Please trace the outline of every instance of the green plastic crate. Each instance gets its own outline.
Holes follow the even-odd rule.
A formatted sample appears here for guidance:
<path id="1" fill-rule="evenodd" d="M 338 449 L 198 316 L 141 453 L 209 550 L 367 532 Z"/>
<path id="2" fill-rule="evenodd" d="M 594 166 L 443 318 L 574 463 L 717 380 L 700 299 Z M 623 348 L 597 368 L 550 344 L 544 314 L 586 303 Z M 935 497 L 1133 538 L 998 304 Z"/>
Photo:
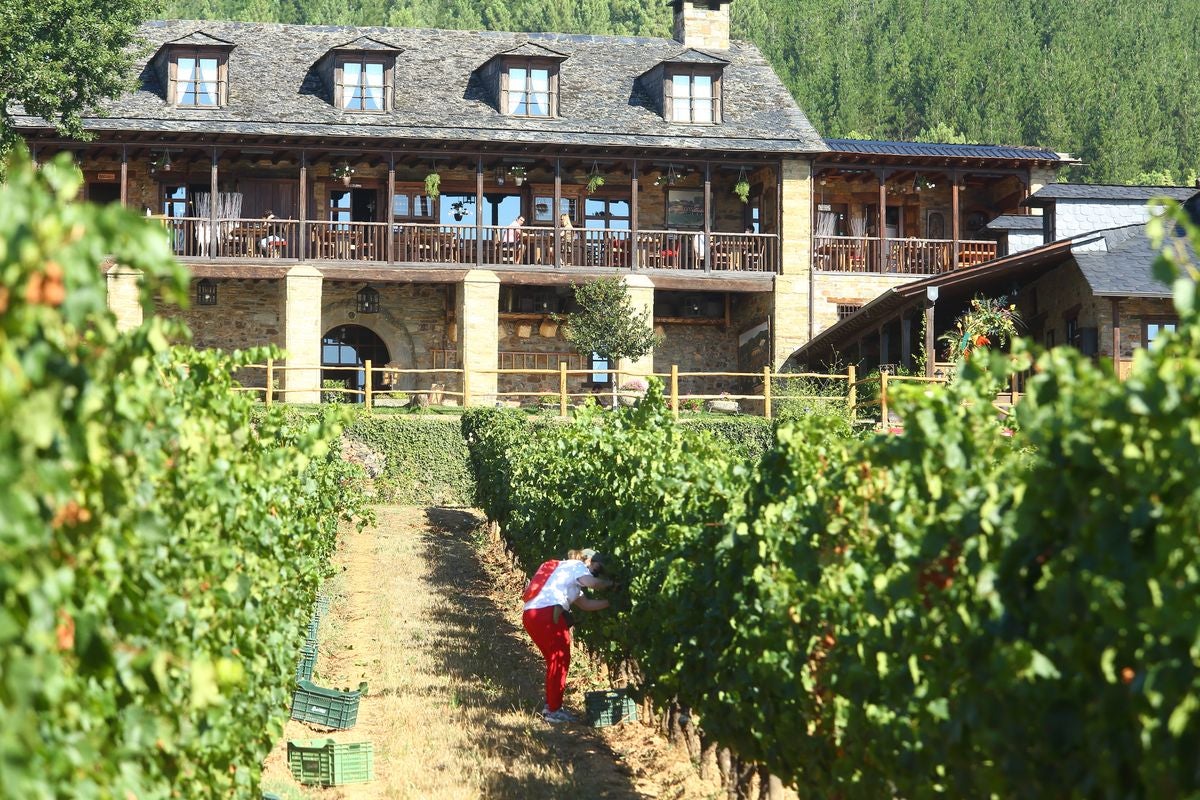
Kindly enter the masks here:
<path id="1" fill-rule="evenodd" d="M 635 702 L 622 690 L 608 690 L 606 691 L 589 692 L 585 694 L 585 705 L 588 722 L 595 727 L 603 727 L 616 724 L 625 721 L 637 721 L 637 708 Z"/>
<path id="2" fill-rule="evenodd" d="M 318 651 L 316 644 L 310 646 L 306 644 L 301 649 L 300 657 L 297 663 L 296 676 L 297 681 L 305 680 L 310 682 L 314 672 Z"/>
<path id="3" fill-rule="evenodd" d="M 307 627 L 305 646 L 314 646 L 317 644 L 318 632 L 320 621 L 320 617 L 314 614 L 314 615 Z"/>
<path id="4" fill-rule="evenodd" d="M 283 800 L 280 796 L 276 794 L 267 792 L 262 795 L 262 800 Z"/>
<path id="5" fill-rule="evenodd" d="M 346 692 L 320 687 L 307 680 L 299 680 L 293 696 L 291 711 L 291 719 L 311 723 L 338 730 L 348 729 L 356 723 L 361 692 L 357 691 Z"/>
<path id="6" fill-rule="evenodd" d="M 373 746 L 371 742 L 349 743 L 338 743 L 331 739 L 315 740 L 288 740 L 288 761 L 290 770 L 298 782 L 307 785 L 332 786 L 373 781 Z"/>

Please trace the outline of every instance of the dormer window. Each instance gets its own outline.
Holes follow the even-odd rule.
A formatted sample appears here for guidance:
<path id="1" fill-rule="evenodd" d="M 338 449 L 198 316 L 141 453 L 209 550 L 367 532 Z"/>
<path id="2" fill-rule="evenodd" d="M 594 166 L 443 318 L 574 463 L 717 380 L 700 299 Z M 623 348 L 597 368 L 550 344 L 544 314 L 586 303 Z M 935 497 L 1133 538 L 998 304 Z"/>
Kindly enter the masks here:
<path id="1" fill-rule="evenodd" d="M 676 65 L 666 73 L 664 83 L 665 115 L 670 122 L 688 124 L 713 124 L 721 121 L 720 98 L 720 72 L 707 68 L 683 67 Z"/>
<path id="2" fill-rule="evenodd" d="M 175 49 L 171 56 L 169 68 L 170 94 L 172 104 L 178 107 L 216 108 L 226 104 L 227 67 L 225 52 L 208 49 Z"/>
<path id="3" fill-rule="evenodd" d="M 506 60 L 501 77 L 501 104 L 506 113 L 513 116 L 540 117 L 557 117 L 558 95 L 558 65 L 554 62 L 531 60 Z"/>
<path id="4" fill-rule="evenodd" d="M 387 66 L 382 59 L 368 58 L 347 58 L 339 60 L 337 90 L 338 104 L 343 110 L 354 111 L 382 112 L 386 110 L 386 101 L 385 80 L 387 76 Z"/>

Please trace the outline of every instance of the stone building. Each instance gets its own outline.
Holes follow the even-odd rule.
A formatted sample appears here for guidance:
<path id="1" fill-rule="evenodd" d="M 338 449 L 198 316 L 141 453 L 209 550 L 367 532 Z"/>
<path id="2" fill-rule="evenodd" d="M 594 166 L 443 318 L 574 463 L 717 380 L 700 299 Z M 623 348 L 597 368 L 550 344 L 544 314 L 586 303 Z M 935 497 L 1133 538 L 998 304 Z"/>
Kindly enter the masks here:
<path id="1" fill-rule="evenodd" d="M 1030 213 L 1022 203 L 1071 158 L 1035 148 L 822 140 L 756 47 L 729 39 L 729 0 L 675 0 L 674 39 L 173 21 L 146 22 L 137 88 L 85 121 L 91 142 L 61 139 L 47 122 L 13 109 L 15 125 L 40 160 L 71 151 L 84 171 L 88 200 L 121 203 L 160 219 L 178 255 L 193 270 L 195 301 L 183 314 L 203 347 L 281 346 L 288 356 L 281 383 L 290 401 L 316 401 L 323 376 L 361 385 L 363 361 L 426 372 L 400 378 L 396 389 L 426 389 L 435 382 L 475 403 L 558 389 L 557 377 L 519 372 L 570 366 L 572 392 L 605 391 L 612 366 L 568 347 L 557 315 L 571 311 L 572 284 L 619 275 L 663 339 L 655 353 L 621 369 L 633 372 L 762 372 L 887 288 L 927 275 L 960 270 L 996 257 L 997 243 L 984 228 L 997 215 Z M 125 326 L 138 323 L 135 274 L 116 266 L 110 274 L 110 303 Z M 689 377 L 680 388 L 696 394 L 735 390 L 744 380 Z M 245 383 L 262 386 L 266 375 L 245 375 Z"/>

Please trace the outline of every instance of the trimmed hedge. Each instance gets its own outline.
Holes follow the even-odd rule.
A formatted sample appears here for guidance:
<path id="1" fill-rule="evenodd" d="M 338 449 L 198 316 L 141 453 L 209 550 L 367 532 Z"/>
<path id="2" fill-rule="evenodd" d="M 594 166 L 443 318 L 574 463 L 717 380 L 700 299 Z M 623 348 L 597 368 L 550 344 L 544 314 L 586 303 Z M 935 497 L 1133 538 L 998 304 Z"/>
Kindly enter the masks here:
<path id="1" fill-rule="evenodd" d="M 772 422 L 762 417 L 750 416 L 739 416 L 723 418 L 681 418 L 678 424 L 682 429 L 693 432 L 731 446 L 730 455 L 737 459 L 752 463 L 759 461 L 767 450 L 773 445 L 775 434 Z"/>
<path id="2" fill-rule="evenodd" d="M 382 458 L 383 473 L 375 479 L 378 498 L 382 502 L 418 505 L 470 505 L 475 487 L 468 463 L 468 453 L 458 417 L 446 416 L 360 416 L 347 426 L 346 436 L 367 446 Z"/>

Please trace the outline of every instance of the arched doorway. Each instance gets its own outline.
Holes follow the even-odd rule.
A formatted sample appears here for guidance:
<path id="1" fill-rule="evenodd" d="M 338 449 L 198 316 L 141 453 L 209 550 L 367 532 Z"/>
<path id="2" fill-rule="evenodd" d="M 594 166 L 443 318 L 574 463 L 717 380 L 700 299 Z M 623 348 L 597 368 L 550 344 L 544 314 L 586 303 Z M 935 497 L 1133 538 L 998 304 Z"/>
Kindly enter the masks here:
<path id="1" fill-rule="evenodd" d="M 349 389 L 361 391 L 365 384 L 365 372 L 362 368 L 367 360 L 371 360 L 373 366 L 383 366 L 390 361 L 388 349 L 380 337 L 368 328 L 358 325 L 342 325 L 332 329 L 322 337 L 322 387 L 327 380 L 338 381 Z M 346 402 L 362 402 L 361 396 L 345 395 Z"/>

